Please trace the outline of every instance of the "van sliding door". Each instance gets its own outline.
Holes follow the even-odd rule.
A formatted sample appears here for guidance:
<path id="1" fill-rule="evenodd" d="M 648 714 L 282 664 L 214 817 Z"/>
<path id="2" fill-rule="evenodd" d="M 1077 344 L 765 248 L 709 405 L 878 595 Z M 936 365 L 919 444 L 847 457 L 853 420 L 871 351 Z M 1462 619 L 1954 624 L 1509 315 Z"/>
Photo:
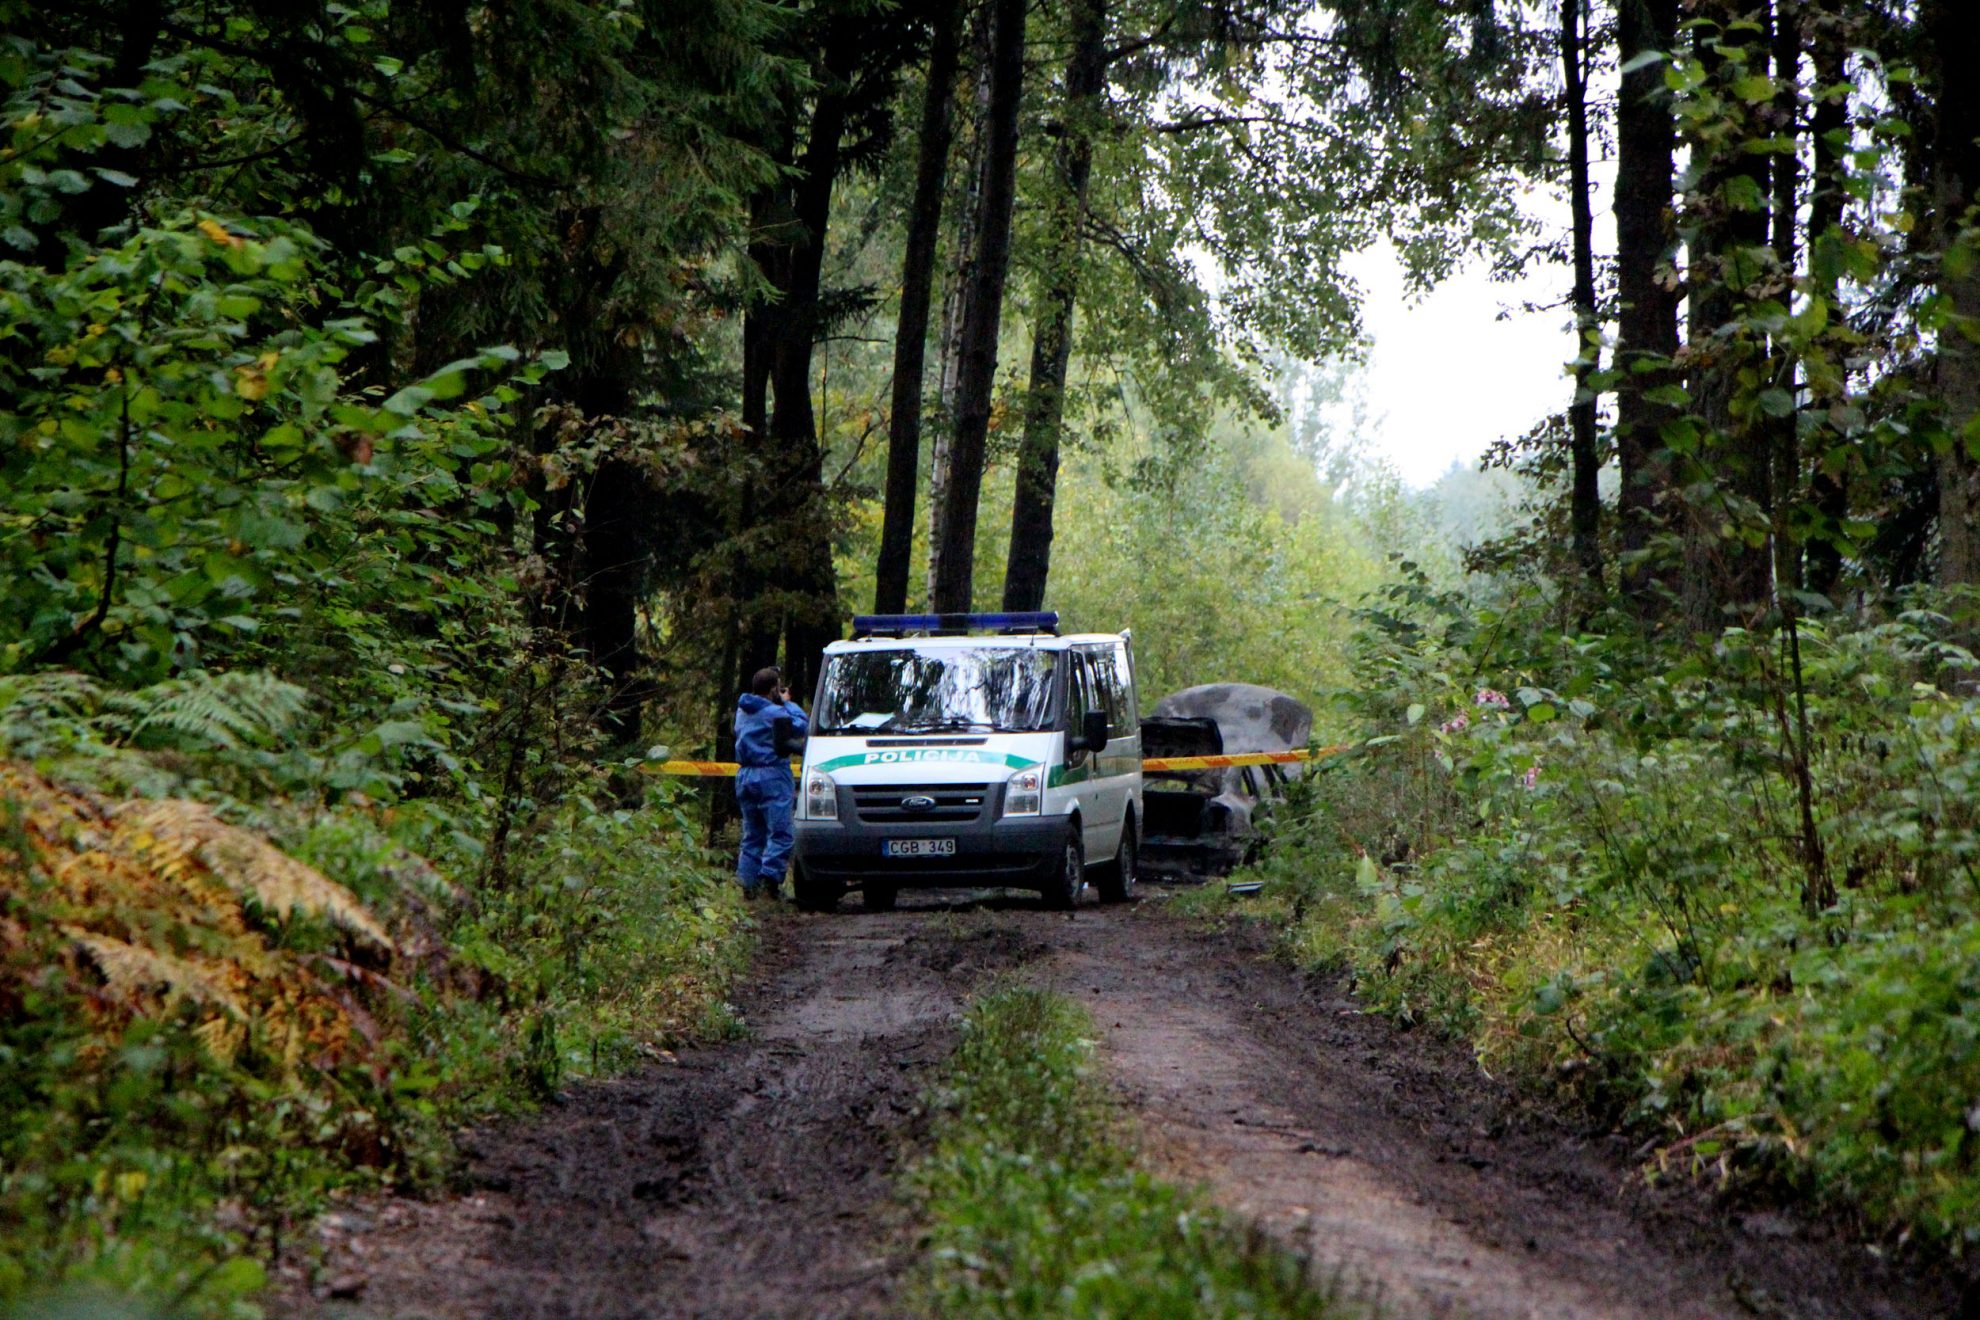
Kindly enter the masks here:
<path id="1" fill-rule="evenodd" d="M 1106 748 L 1093 755 L 1091 807 L 1088 853 L 1090 859 L 1107 860 L 1115 857 L 1131 791 L 1131 779 L 1134 731 L 1127 687 L 1117 664 L 1116 647 L 1083 651 L 1080 660 L 1090 676 L 1089 687 L 1096 707 L 1107 716 L 1109 738 Z"/>

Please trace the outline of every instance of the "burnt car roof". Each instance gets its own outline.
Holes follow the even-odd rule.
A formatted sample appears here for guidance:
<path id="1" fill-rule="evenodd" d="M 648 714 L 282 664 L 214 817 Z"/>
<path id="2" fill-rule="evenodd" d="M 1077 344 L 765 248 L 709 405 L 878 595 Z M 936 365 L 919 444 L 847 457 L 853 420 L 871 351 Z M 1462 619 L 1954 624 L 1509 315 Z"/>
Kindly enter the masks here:
<path id="1" fill-rule="evenodd" d="M 1194 686 L 1166 696 L 1156 703 L 1144 725 L 1144 755 L 1206 755 L 1227 752 L 1232 754 L 1303 749 L 1310 743 L 1314 715 L 1308 706 L 1283 692 L 1249 683 L 1217 683 Z M 1149 725 L 1163 728 L 1174 726 L 1179 739 L 1188 737 L 1182 726 L 1209 726 L 1220 742 L 1216 748 L 1152 752 L 1147 750 Z"/>
<path id="2" fill-rule="evenodd" d="M 1217 755 L 1223 753 L 1223 741 L 1217 722 L 1209 717 L 1180 717 L 1152 715 L 1141 722 L 1142 756 L 1152 758 Z"/>

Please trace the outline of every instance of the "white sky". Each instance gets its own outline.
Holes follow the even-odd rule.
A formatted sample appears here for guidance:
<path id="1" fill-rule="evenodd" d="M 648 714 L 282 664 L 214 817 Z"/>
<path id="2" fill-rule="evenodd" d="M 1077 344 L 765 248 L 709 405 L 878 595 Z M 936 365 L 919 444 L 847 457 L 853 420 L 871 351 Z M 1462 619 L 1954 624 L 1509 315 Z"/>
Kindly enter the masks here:
<path id="1" fill-rule="evenodd" d="M 1558 301 L 1572 283 L 1567 268 L 1537 263 L 1516 283 L 1494 283 L 1481 262 L 1460 270 L 1420 301 L 1408 300 L 1395 251 L 1386 242 L 1352 257 L 1347 267 L 1363 288 L 1362 319 L 1373 345 L 1363 377 L 1373 431 L 1365 436 L 1370 452 L 1390 460 L 1408 486 L 1433 484 L 1454 462 L 1473 467 L 1493 440 L 1521 435 L 1542 417 L 1565 406 L 1570 386 L 1562 368 L 1572 355 L 1571 314 L 1566 307 L 1531 314 L 1519 310 L 1522 303 Z M 1548 199 L 1535 198 L 1533 210 L 1546 215 Z"/>

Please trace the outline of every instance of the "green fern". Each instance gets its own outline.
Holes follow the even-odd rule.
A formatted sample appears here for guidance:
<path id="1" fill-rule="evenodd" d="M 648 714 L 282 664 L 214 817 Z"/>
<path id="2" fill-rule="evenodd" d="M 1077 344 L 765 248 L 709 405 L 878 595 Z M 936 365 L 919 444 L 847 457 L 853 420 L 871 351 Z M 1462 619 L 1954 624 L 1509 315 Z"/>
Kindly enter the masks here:
<path id="1" fill-rule="evenodd" d="M 163 743 L 188 743 L 216 750 L 236 750 L 244 746 L 263 746 L 282 738 L 294 727 L 307 706 L 306 690 L 259 671 L 216 672 L 199 672 L 126 693 L 112 693 L 105 698 L 97 721 L 111 740 L 124 745 L 147 746 Z"/>
<path id="2" fill-rule="evenodd" d="M 131 692 L 110 691 L 84 674 L 59 671 L 0 677 L 0 755 L 29 761 L 108 791 L 150 798 L 184 793 L 185 774 L 201 761 L 245 766 L 252 752 L 277 745 L 295 729 L 307 706 L 308 693 L 296 686 L 261 672 L 193 673 Z M 156 757 L 158 751 L 180 753 L 181 757 Z"/>
<path id="3" fill-rule="evenodd" d="M 33 758 L 71 749 L 97 739 L 94 721 L 103 701 L 103 690 L 92 678 L 66 670 L 49 672 L 0 676 L 0 751 Z"/>

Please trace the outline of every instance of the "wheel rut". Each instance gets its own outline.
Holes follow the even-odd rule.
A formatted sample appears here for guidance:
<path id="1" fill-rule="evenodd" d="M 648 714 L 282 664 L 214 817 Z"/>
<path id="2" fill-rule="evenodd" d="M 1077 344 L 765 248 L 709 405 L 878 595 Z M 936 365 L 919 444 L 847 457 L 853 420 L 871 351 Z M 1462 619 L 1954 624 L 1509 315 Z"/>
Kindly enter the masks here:
<path id="1" fill-rule="evenodd" d="M 623 1078 L 574 1086 L 558 1105 L 466 1140 L 471 1192 L 430 1202 L 365 1197 L 324 1216 L 285 1268 L 282 1314 L 471 1320 L 688 1316 L 880 1316 L 902 1314 L 915 1243 L 895 1181 L 919 1131 L 919 1098 L 954 1043 L 959 1011 L 985 976 L 1014 968 L 1085 1003 L 1097 1020 L 1101 1063 L 1136 1120 L 1149 1161 L 1310 1257 L 1316 1271 L 1393 1315 L 1510 1318 L 1922 1317 L 1952 1313 L 1950 1284 L 1899 1276 L 1867 1252 L 1779 1214 L 1731 1215 L 1690 1189 L 1649 1190 L 1633 1177 L 1627 1150 L 1521 1103 L 1452 1044 L 1362 1014 L 1346 994 L 1265 956 L 1264 936 L 1241 928 L 1215 933 L 1167 915 L 1159 891 L 1139 905 L 1047 913 L 1025 898 L 985 903 L 909 894 L 895 913 L 770 917 L 754 985 L 741 999 L 752 1039 L 697 1048 Z"/>
<path id="2" fill-rule="evenodd" d="M 913 1251 L 893 1183 L 931 1070 L 952 1050 L 959 1011 L 978 977 L 1037 955 L 1027 936 L 985 918 L 901 914 L 807 918 L 778 913 L 769 919 L 754 989 L 741 998 L 752 1039 L 692 1049 L 624 1078 L 574 1085 L 561 1101 L 522 1121 L 475 1133 L 463 1143 L 472 1192 L 432 1202 L 373 1196 L 319 1219 L 308 1252 L 292 1253 L 277 1314 L 445 1320 L 606 1320 L 652 1317 L 884 1316 L 900 1313 L 899 1288 Z"/>
<path id="3" fill-rule="evenodd" d="M 1271 959 L 1263 933 L 1241 928 L 1216 934 L 1159 913 L 1151 902 L 1129 917 L 1107 913 L 1067 934 L 1046 964 L 1059 987 L 1088 1000 L 1100 1022 L 1102 1060 L 1145 1132 L 1147 1158 L 1178 1181 L 1201 1183 L 1220 1204 L 1311 1257 L 1317 1272 L 1392 1315 L 1531 1320 L 1716 1320 L 1721 1317 L 1921 1317 L 1951 1314 L 1956 1304 L 1949 1284 L 1901 1277 L 1870 1253 L 1780 1214 L 1729 1215 L 1695 1189 L 1644 1187 L 1621 1140 L 1591 1135 L 1529 1104 L 1483 1074 L 1461 1046 L 1366 1015 L 1342 989 Z"/>

